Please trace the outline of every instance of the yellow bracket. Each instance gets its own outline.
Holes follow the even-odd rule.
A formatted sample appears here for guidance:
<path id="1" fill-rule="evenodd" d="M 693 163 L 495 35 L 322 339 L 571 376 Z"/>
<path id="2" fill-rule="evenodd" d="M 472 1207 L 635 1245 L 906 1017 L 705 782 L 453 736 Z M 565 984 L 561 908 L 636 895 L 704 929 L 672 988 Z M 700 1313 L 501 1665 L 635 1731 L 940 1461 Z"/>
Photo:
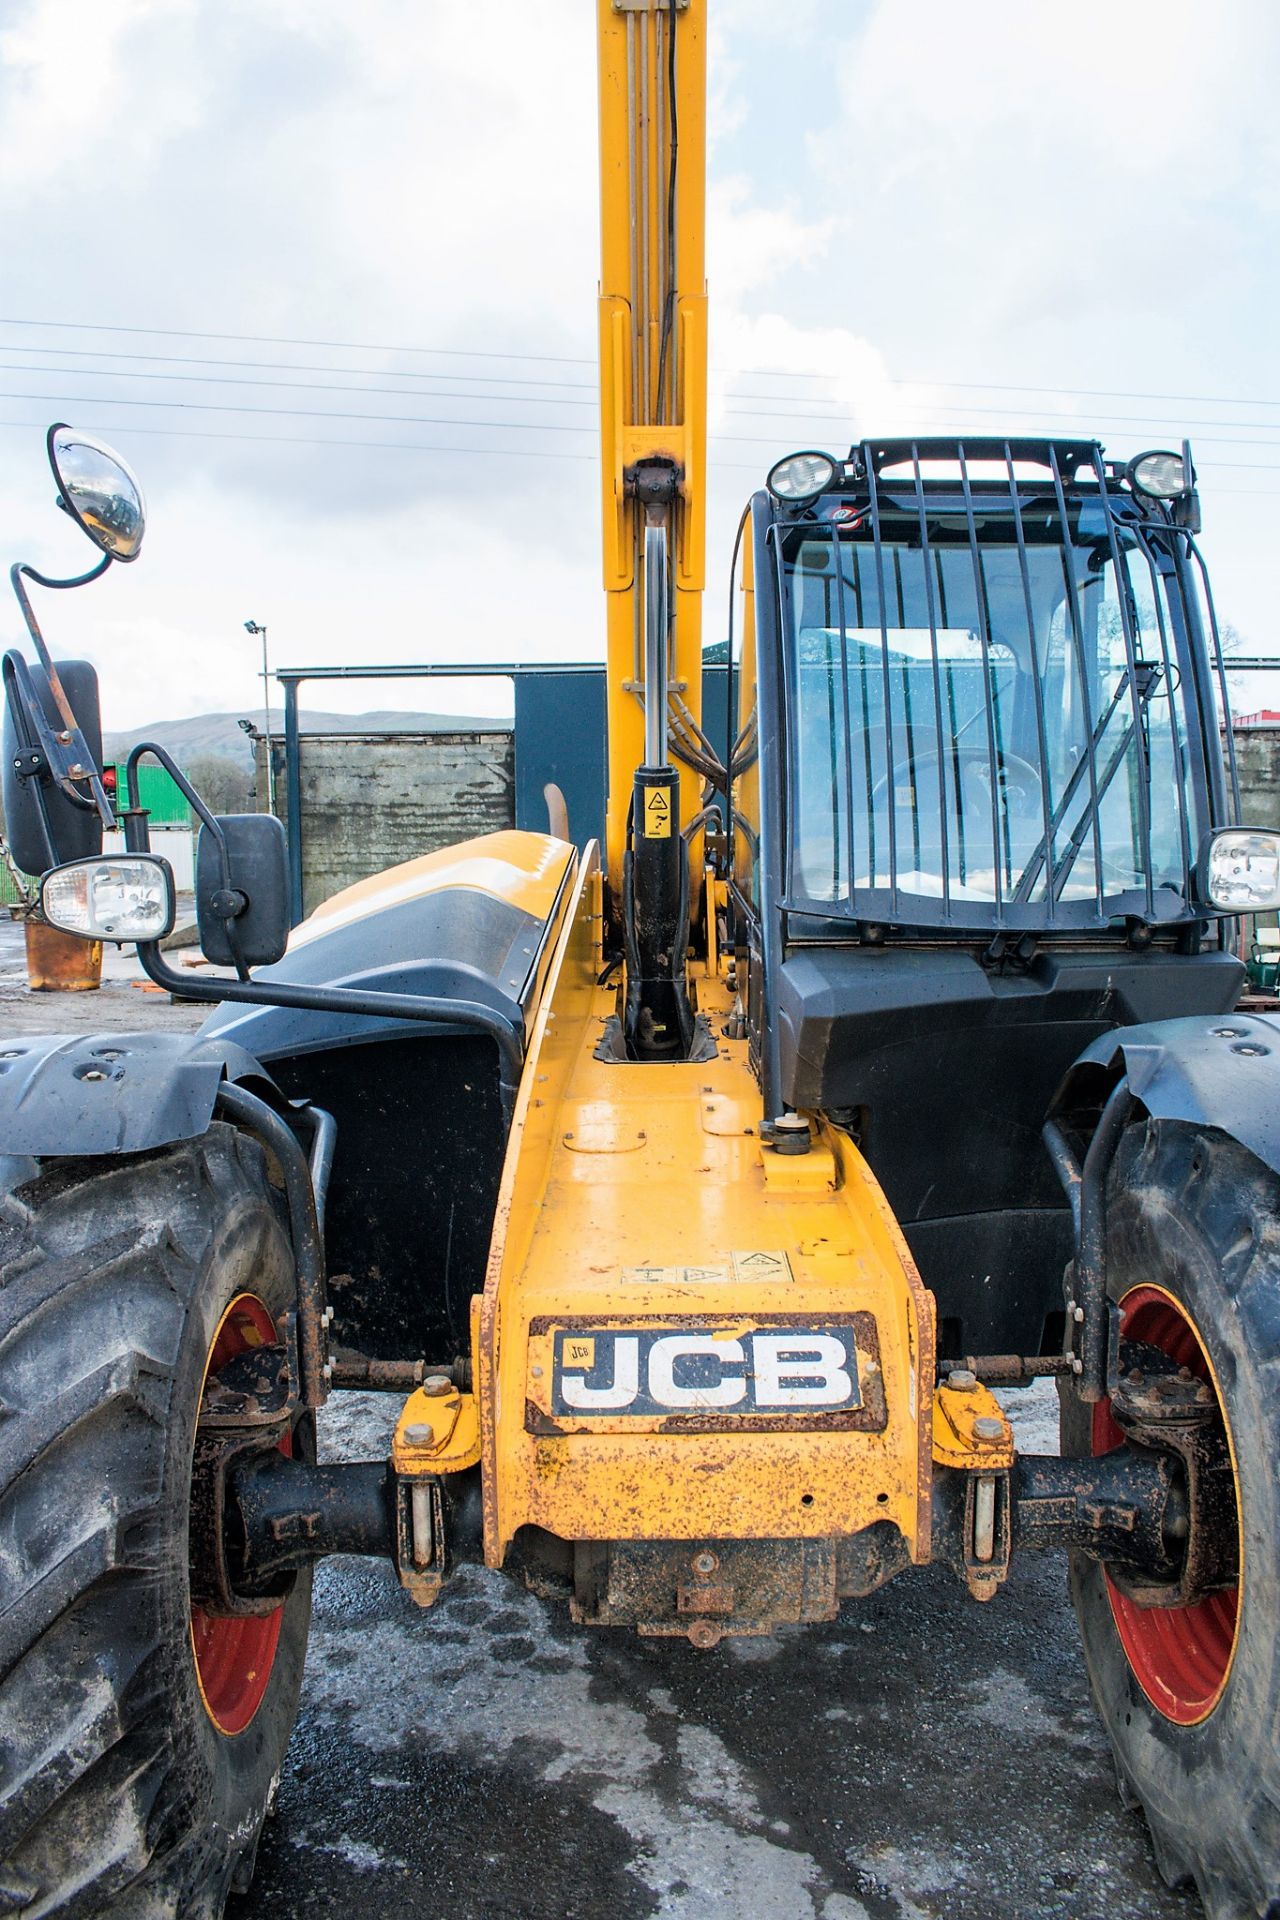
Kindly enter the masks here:
<path id="1" fill-rule="evenodd" d="M 933 1428 L 932 1453 L 935 1464 L 970 1472 L 990 1473 L 1012 1468 L 1015 1452 L 1012 1429 L 1000 1406 L 988 1388 L 976 1381 L 972 1387 L 957 1388 L 945 1383 L 937 1389 L 933 1403 Z"/>
<path id="2" fill-rule="evenodd" d="M 398 1476 L 409 1477 L 455 1473 L 479 1463 L 481 1449 L 478 1410 L 474 1395 L 451 1389 L 446 1395 L 432 1395 L 419 1388 L 406 1400 L 398 1421 L 392 1445 L 393 1469 Z"/>
<path id="3" fill-rule="evenodd" d="M 824 1196 L 835 1191 L 838 1184 L 836 1161 L 833 1149 L 821 1136 L 815 1120 L 813 1127 L 815 1138 L 810 1150 L 802 1155 L 785 1155 L 767 1146 L 760 1148 L 765 1190 L 767 1194 Z"/>

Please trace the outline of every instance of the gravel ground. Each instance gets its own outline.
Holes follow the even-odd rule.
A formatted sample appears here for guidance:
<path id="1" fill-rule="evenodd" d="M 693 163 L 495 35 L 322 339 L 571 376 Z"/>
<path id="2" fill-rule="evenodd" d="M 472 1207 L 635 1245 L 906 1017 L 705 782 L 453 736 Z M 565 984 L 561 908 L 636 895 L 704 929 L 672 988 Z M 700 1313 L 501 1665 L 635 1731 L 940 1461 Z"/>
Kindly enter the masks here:
<path id="1" fill-rule="evenodd" d="M 228 1908 L 228 1920 L 275 1920 L 280 1913 L 401 1920 L 407 1912 L 447 1912 L 452 1920 L 1075 1920 L 1197 1920 L 1198 1902 L 1161 1885 L 1141 1816 L 1123 1811 L 1088 1692 L 1061 1564 L 1026 1560 L 993 1603 L 980 1607 L 940 1568 L 906 1575 L 831 1623 L 697 1652 L 684 1643 L 571 1627 L 566 1615 L 495 1573 L 463 1568 L 433 1611 L 418 1612 L 383 1565 L 342 1558 L 320 1568 L 302 1706 L 251 1893 Z M 205 1009 L 141 991 L 135 961 L 110 954 L 100 993 L 32 996 L 24 985 L 20 929 L 0 921 L 0 1034 L 198 1026 Z M 333 1458 L 379 1457 L 395 1407 L 388 1397 L 340 1395 L 322 1417 L 322 1443 Z M 1057 1419 L 1052 1388 L 1007 1396 L 1024 1449 L 1054 1451 Z"/>

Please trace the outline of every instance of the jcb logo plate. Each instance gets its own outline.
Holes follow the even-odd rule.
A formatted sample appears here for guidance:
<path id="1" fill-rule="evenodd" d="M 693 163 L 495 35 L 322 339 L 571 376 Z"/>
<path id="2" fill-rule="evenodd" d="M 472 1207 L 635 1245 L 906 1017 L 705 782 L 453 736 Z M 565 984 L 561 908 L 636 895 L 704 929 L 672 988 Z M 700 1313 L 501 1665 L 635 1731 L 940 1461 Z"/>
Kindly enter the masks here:
<path id="1" fill-rule="evenodd" d="M 856 1413 L 865 1406 L 859 1378 L 859 1348 L 854 1324 L 847 1322 L 805 1326 L 762 1324 L 749 1328 L 594 1327 L 554 1330 L 552 1412 L 559 1417 L 707 1415 L 835 1415 Z"/>

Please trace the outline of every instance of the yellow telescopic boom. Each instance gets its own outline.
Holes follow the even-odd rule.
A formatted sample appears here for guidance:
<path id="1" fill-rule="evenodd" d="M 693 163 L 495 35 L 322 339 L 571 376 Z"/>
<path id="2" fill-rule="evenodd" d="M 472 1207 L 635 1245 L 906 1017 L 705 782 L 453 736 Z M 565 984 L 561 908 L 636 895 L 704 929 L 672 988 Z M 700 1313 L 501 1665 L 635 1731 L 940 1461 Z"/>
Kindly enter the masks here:
<path id="1" fill-rule="evenodd" d="M 615 900 L 620 896 L 622 863 L 635 771 L 647 761 L 644 704 L 646 686 L 645 525 L 664 527 L 670 560 L 669 687 L 673 745 L 701 712 L 701 596 L 704 578 L 706 405 L 705 174 L 705 0 L 599 0 L 601 203 L 600 363 L 603 491 L 603 573 L 607 599 L 609 784 L 607 824 L 607 871 Z M 699 809 L 699 782 L 683 780 L 680 809 L 685 822 Z M 674 465 L 674 498 L 666 505 L 653 499 Z"/>

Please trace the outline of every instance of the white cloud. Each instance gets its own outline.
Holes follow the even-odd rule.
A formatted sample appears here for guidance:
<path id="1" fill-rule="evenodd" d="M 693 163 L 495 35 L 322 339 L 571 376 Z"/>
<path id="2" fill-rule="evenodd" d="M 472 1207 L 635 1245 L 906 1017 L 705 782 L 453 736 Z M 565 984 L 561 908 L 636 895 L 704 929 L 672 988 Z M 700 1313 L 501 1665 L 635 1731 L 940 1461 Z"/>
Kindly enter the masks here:
<path id="1" fill-rule="evenodd" d="M 594 31 L 586 0 L 453 8 L 406 0 L 156 0 L 9 0 L 0 37 L 0 210 L 9 264 L 0 323 L 0 420 L 31 424 L 3 430 L 5 556 L 76 568 L 74 534 L 51 512 L 40 423 L 67 415 L 117 441 L 148 482 L 153 524 L 141 564 L 44 608 L 56 646 L 97 654 L 112 722 L 256 702 L 255 665 L 240 628 L 248 614 L 269 621 L 276 661 L 590 655 L 602 652 L 593 366 L 597 264 Z M 939 381 L 997 380 L 1148 391 L 1280 394 L 1274 359 L 1276 136 L 1267 90 L 1280 48 L 1280 14 L 1259 0 L 1205 13 L 1179 0 L 1048 9 L 995 0 L 863 0 L 848 10 L 736 0 L 711 12 L 709 254 L 715 435 L 708 538 L 709 637 L 719 632 L 730 543 L 741 502 L 779 454 L 807 441 L 960 423 Z M 1226 492 L 1256 484 L 1274 495 L 1280 454 L 1218 448 L 1199 445 L 1220 602 L 1259 648 L 1271 639 L 1268 506 Z M 387 344 L 387 351 L 22 329 L 2 324 L 23 312 L 39 319 Z M 83 347 L 266 363 L 258 368 L 74 359 L 51 350 Z M 558 357 L 518 362 L 391 351 L 413 346 Z M 183 379 L 104 380 L 103 368 L 128 366 Z M 975 394 L 974 407 L 1039 404 L 1013 395 Z M 427 448 L 492 448 L 450 458 Z M 1256 460 L 1256 474 L 1211 464 Z M 1062 403 L 1083 422 L 1091 401 Z"/>
<path id="2" fill-rule="evenodd" d="M 707 194 L 708 274 L 718 301 L 731 308 L 756 289 L 775 285 L 791 268 L 814 265 L 828 250 L 835 224 L 831 216 L 808 222 L 787 206 L 762 206 L 753 197 L 753 184 L 739 175 L 712 181 Z"/>
<path id="3" fill-rule="evenodd" d="M 850 246 L 868 270 L 871 292 L 892 284 L 903 302 L 925 310 L 942 342 L 948 309 L 987 326 L 1054 326 L 1064 318 L 1159 321 L 1187 290 L 1186 271 L 1228 265 L 1240 244 L 1241 210 L 1275 194 L 1277 148 L 1265 77 L 1280 56 L 1280 13 L 1255 1 L 1206 13 L 1191 0 L 1159 6 L 1081 0 L 1069 12 L 996 0 L 961 8 L 942 0 L 915 0 L 911 6 L 878 4 L 861 32 L 847 35 L 837 58 L 841 116 L 813 139 L 815 170 L 822 181 L 846 183 Z"/>
<path id="4" fill-rule="evenodd" d="M 11 24 L 0 32 L 0 176 L 8 193 L 46 181 L 78 179 L 86 196 L 105 220 L 119 219 L 120 209 L 111 199 L 112 179 L 102 168 L 103 149 L 109 141 L 120 159 L 150 151 L 182 120 L 169 89 L 149 101 L 147 113 L 128 110 L 141 104 L 131 97 L 127 55 L 140 34 L 191 14 L 193 0 L 118 0 L 106 7 L 93 0 L 47 1 L 10 11 Z"/>

